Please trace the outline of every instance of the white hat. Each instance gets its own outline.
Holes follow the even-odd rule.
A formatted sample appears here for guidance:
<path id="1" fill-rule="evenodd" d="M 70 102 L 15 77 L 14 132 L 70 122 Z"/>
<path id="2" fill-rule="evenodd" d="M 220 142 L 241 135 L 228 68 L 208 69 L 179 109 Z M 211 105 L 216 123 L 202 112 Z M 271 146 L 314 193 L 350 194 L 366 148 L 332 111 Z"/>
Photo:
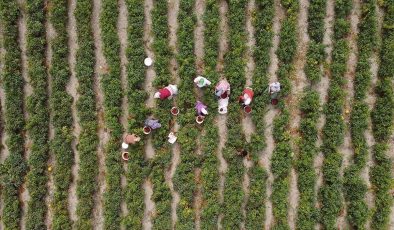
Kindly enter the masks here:
<path id="1" fill-rule="evenodd" d="M 145 57 L 144 64 L 149 67 L 150 66 L 152 65 L 153 61 L 150 57 L 147 57 L 146 59 Z"/>

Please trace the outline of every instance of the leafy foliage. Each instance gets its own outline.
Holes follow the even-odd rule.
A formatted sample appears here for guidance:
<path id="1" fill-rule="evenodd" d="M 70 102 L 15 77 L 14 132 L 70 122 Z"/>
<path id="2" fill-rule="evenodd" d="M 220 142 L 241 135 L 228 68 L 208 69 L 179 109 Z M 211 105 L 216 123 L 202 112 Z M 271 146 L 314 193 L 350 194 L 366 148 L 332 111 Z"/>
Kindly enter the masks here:
<path id="1" fill-rule="evenodd" d="M 127 0 L 126 4 L 129 14 L 128 21 L 129 25 L 128 30 L 128 37 L 129 45 L 126 52 L 129 62 L 127 69 L 127 80 L 128 78 L 127 95 L 129 108 L 128 127 L 129 133 L 135 133 L 142 137 L 142 124 L 149 111 L 145 106 L 145 101 L 147 94 L 144 90 L 143 85 L 145 73 L 145 68 L 142 62 L 145 56 L 143 36 L 144 20 L 144 5 L 143 1 L 135 0 Z M 127 190 L 125 195 L 129 213 L 123 221 L 126 229 L 141 229 L 144 210 L 144 194 L 142 186 L 147 173 L 145 169 L 147 165 L 144 159 L 144 141 L 141 141 L 134 145 L 130 146 L 130 158 L 128 162 L 127 180 Z"/>
<path id="2" fill-rule="evenodd" d="M 170 124 L 172 117 L 169 111 L 171 107 L 172 100 L 158 100 L 156 108 L 153 114 L 155 118 L 160 120 L 162 127 L 153 133 L 153 144 L 157 153 L 151 162 L 149 162 L 151 171 L 150 175 L 152 179 L 154 188 L 152 198 L 156 206 L 156 216 L 152 218 L 153 229 L 171 229 L 171 193 L 165 179 L 165 173 L 171 162 L 171 152 L 167 140 L 167 136 L 170 130 Z M 154 66 L 156 74 L 153 84 L 157 89 L 167 86 L 171 81 L 171 75 L 169 69 L 171 54 L 168 43 L 169 43 L 169 29 L 167 21 L 168 1 L 162 0 L 158 0 L 154 2 L 154 6 L 152 12 L 152 24 L 154 35 L 153 47 L 155 54 L 155 59 Z"/>
<path id="3" fill-rule="evenodd" d="M 354 96 L 353 107 L 350 120 L 351 134 L 354 150 L 354 164 L 345 169 L 344 178 L 345 199 L 349 202 L 348 207 L 348 217 L 349 222 L 354 228 L 361 229 L 365 229 L 365 225 L 368 219 L 368 208 L 365 200 L 365 196 L 367 191 L 367 187 L 360 174 L 367 162 L 368 151 L 368 147 L 366 139 L 364 135 L 365 131 L 368 127 L 368 119 L 369 115 L 368 106 L 364 100 L 371 83 L 371 68 L 369 59 L 376 45 L 377 34 L 376 1 L 371 0 L 362 2 L 362 13 L 359 25 L 358 44 L 358 60 L 356 68 L 356 74 L 354 82 Z"/>
<path id="4" fill-rule="evenodd" d="M 68 59 L 69 50 L 68 47 L 67 24 L 67 3 L 60 0 L 53 0 L 49 9 L 49 18 L 57 34 L 56 38 L 52 39 L 52 47 L 53 53 L 50 74 L 52 78 L 52 92 L 50 100 L 50 105 L 53 116 L 54 138 L 51 143 L 50 150 L 54 153 L 56 161 L 54 168 L 54 179 L 55 189 L 53 203 L 53 229 L 71 229 L 72 223 L 68 209 L 68 198 L 69 188 L 72 180 L 71 169 L 74 162 L 74 156 L 72 148 L 72 142 L 74 138 L 72 134 L 72 115 L 71 110 L 72 100 L 71 96 L 67 93 L 66 88 L 70 78 L 70 74 Z"/>
<path id="5" fill-rule="evenodd" d="M 300 130 L 301 138 L 299 142 L 299 153 L 296 162 L 296 167 L 298 174 L 298 189 L 300 194 L 300 198 L 297 216 L 297 229 L 313 229 L 317 221 L 317 210 L 315 206 L 316 200 L 315 190 L 316 176 L 314 168 L 314 160 L 317 154 L 318 150 L 316 146 L 317 136 L 317 124 L 320 114 L 320 106 L 319 95 L 317 91 L 307 88 L 304 91 L 304 95 L 299 106 L 302 114 L 300 125 Z M 324 26 L 324 20 L 326 8 L 326 0 L 318 0 L 316 1 L 311 1 L 308 10 L 308 32 L 310 39 L 306 59 L 306 65 L 304 69 L 307 78 L 311 81 L 311 86 L 320 80 L 322 74 L 321 67 L 325 59 L 323 42 Z"/>
<path id="6" fill-rule="evenodd" d="M 384 229 L 388 227 L 390 212 L 391 207 L 393 203 L 393 198 L 390 192 L 393 182 L 393 175 L 391 174 L 392 162 L 387 155 L 389 142 L 393 132 L 394 104 L 394 93 L 392 81 L 394 76 L 394 69 L 392 64 L 394 59 L 394 10 L 394 1 L 389 0 L 384 2 L 383 8 L 385 12 L 382 31 L 382 47 L 380 53 L 380 67 L 378 73 L 379 80 L 375 89 L 376 98 L 376 103 L 371 115 L 373 126 L 373 132 L 376 143 L 373 148 L 373 154 L 375 165 L 371 171 L 371 179 L 375 194 L 375 208 L 373 214 L 371 225 L 372 229 Z"/>
<path id="7" fill-rule="evenodd" d="M 323 184 L 319 192 L 319 198 L 322 206 L 320 210 L 320 221 L 326 229 L 331 229 L 335 228 L 336 219 L 342 208 L 342 203 L 343 199 L 341 194 L 342 182 L 339 176 L 339 173 L 342 161 L 342 155 L 336 150 L 343 142 L 345 125 L 343 118 L 343 111 L 345 94 L 344 91 L 344 85 L 345 81 L 344 77 L 349 51 L 349 46 L 346 38 L 349 32 L 349 28 L 350 22 L 348 17 L 350 13 L 351 5 L 351 1 L 346 0 L 344 1 L 335 1 L 335 14 L 333 43 L 332 62 L 330 66 L 331 76 L 330 86 L 328 90 L 328 96 L 327 103 L 324 108 L 324 112 L 326 117 L 326 122 L 323 128 L 323 143 L 321 150 L 325 157 L 323 164 Z"/>
<path id="8" fill-rule="evenodd" d="M 29 114 L 29 118 L 27 122 L 27 129 L 32 142 L 31 151 L 28 162 L 29 166 L 29 172 L 27 175 L 27 186 L 30 196 L 30 200 L 28 203 L 28 209 L 26 225 L 26 229 L 45 229 L 45 217 L 47 210 L 45 202 L 45 197 L 48 191 L 45 189 L 48 177 L 46 172 L 49 148 L 49 144 L 48 140 L 49 134 L 49 111 L 48 107 L 47 82 L 48 78 L 45 63 L 45 56 L 46 52 L 45 41 L 45 20 L 44 1 L 40 0 L 27 2 L 27 39 L 28 73 L 30 80 L 30 84 L 33 90 L 33 94 L 27 98 L 27 110 Z"/>
<path id="9" fill-rule="evenodd" d="M 218 128 L 215 124 L 212 116 L 207 116 L 204 121 L 205 135 L 201 137 L 201 142 L 205 144 L 202 147 L 201 178 L 202 182 L 202 196 L 203 200 L 201 210 L 201 229 L 211 229 L 216 228 L 220 209 L 219 202 L 219 174 L 218 170 L 219 162 L 216 155 L 219 138 Z M 216 69 L 218 53 L 219 31 L 219 8 L 216 0 L 208 0 L 206 3 L 206 7 L 204 15 L 204 24 L 205 28 L 204 33 L 204 53 L 204 76 L 206 77 L 215 85 L 219 79 L 219 75 Z M 213 110 L 217 110 L 217 101 L 213 98 L 211 93 L 205 92 L 202 100 Z"/>
<path id="10" fill-rule="evenodd" d="M 0 1 L 0 10 L 3 32 L 3 46 L 6 52 L 4 59 L 4 67 L 1 74 L 2 85 L 5 93 L 4 116 L 4 128 L 5 132 L 8 136 L 6 143 L 10 155 L 5 160 L 2 166 L 0 175 L 4 202 L 2 217 L 3 222 L 6 229 L 19 229 L 19 225 L 21 218 L 21 205 L 18 196 L 18 192 L 24 180 L 24 176 L 27 170 L 27 166 L 24 157 L 24 142 L 25 124 L 23 112 L 23 87 L 24 81 L 21 72 L 21 51 L 18 42 L 18 20 L 21 14 L 19 10 L 17 2 Z"/>
<path id="11" fill-rule="evenodd" d="M 251 114 L 253 122 L 256 128 L 256 132 L 252 135 L 250 148 L 251 150 L 251 157 L 255 165 L 250 170 L 250 186 L 249 199 L 246 208 L 246 228 L 251 229 L 263 229 L 265 217 L 266 183 L 267 176 L 266 172 L 259 163 L 260 154 L 265 146 L 264 130 L 265 126 L 262 116 L 266 111 L 266 105 L 268 100 L 266 90 L 268 83 L 268 68 L 270 61 L 269 54 L 269 50 L 272 44 L 273 32 L 272 28 L 273 24 L 274 10 L 274 3 L 272 0 L 256 1 L 256 10 L 252 16 L 253 23 L 256 30 L 255 34 L 256 44 L 253 51 L 254 52 L 253 56 L 256 64 L 256 68 L 253 77 L 253 87 L 255 95 L 256 95 L 253 102 L 253 113 Z"/>
<path id="12" fill-rule="evenodd" d="M 224 202 L 222 211 L 223 215 L 222 225 L 224 229 L 233 229 L 238 228 L 242 220 L 241 209 L 242 203 L 244 198 L 244 194 L 242 186 L 242 180 L 245 169 L 242 162 L 242 158 L 237 155 L 237 151 L 244 149 L 250 151 L 249 146 L 242 131 L 241 121 L 242 117 L 242 112 L 240 107 L 235 100 L 230 98 L 228 110 L 227 123 L 228 137 L 226 145 L 223 151 L 223 155 L 228 165 L 228 169 L 226 173 L 226 177 L 224 191 Z M 244 57 L 246 49 L 245 41 L 247 37 L 245 28 L 246 18 L 246 11 L 247 1 L 243 0 L 239 1 L 235 0 L 228 1 L 229 9 L 228 17 L 229 31 L 229 37 L 228 39 L 229 49 L 225 56 L 224 74 L 230 83 L 233 97 L 240 95 L 246 83 L 244 67 L 246 63 Z"/>
<path id="13" fill-rule="evenodd" d="M 280 33 L 281 40 L 277 51 L 278 61 L 279 59 L 278 79 L 281 83 L 282 87 L 281 92 L 282 97 L 278 105 L 279 109 L 281 110 L 278 116 L 274 119 L 273 130 L 273 137 L 276 145 L 271 160 L 271 168 L 274 175 L 273 189 L 271 197 L 273 206 L 273 213 L 275 220 L 274 229 L 288 229 L 289 227 L 287 221 L 289 186 L 289 175 L 292 162 L 292 158 L 293 154 L 290 143 L 290 136 L 289 129 L 290 115 L 288 109 L 287 110 L 286 98 L 291 91 L 290 76 L 293 67 L 292 66 L 293 59 L 295 55 L 297 38 L 296 33 L 297 18 L 299 5 L 298 1 L 289 0 L 291 1 L 282 1 L 282 5 L 284 6 L 287 13 L 282 25 Z"/>
<path id="14" fill-rule="evenodd" d="M 97 169 L 98 159 L 97 155 L 98 137 L 97 132 L 98 126 L 98 122 L 95 91 L 94 92 L 95 76 L 94 69 L 95 61 L 93 33 L 91 26 L 93 3 L 89 0 L 77 1 L 76 8 L 74 13 L 76 18 L 78 43 L 79 48 L 76 55 L 76 76 L 78 80 L 78 91 L 79 95 L 77 105 L 78 114 L 81 131 L 77 148 L 79 155 L 79 168 L 77 186 L 77 195 L 78 199 L 77 212 L 78 220 L 75 225 L 79 229 L 89 229 L 93 227 L 92 223 L 94 203 L 94 195 L 97 191 L 97 181 L 98 167 Z"/>
<path id="15" fill-rule="evenodd" d="M 182 229 L 195 229 L 195 211 L 193 206 L 194 198 L 194 194 L 197 188 L 194 173 L 195 169 L 200 165 L 195 152 L 196 148 L 195 141 L 200 133 L 202 127 L 196 124 L 193 119 L 195 114 L 193 88 L 194 86 L 193 79 L 196 75 L 194 47 L 194 39 L 190 39 L 190 35 L 194 33 L 194 28 L 196 24 L 196 17 L 194 11 L 195 0 L 185 0 L 180 2 L 180 6 L 178 20 L 180 23 L 178 31 L 178 41 L 179 53 L 177 59 L 179 66 L 179 75 L 181 80 L 179 86 L 178 105 L 182 113 L 179 117 L 178 124 L 182 127 L 178 133 L 181 152 L 181 163 L 177 166 L 176 173 L 173 179 L 175 188 L 180 194 L 180 200 L 177 211 L 178 219 L 177 228 Z"/>
<path id="16" fill-rule="evenodd" d="M 106 183 L 106 190 L 104 194 L 104 229 L 118 229 L 121 221 L 120 212 L 120 206 L 122 193 L 121 190 L 120 176 L 123 172 L 119 155 L 119 146 L 121 142 L 123 130 L 120 120 L 121 112 L 121 103 L 123 95 L 120 77 L 120 58 L 119 54 L 120 48 L 120 42 L 117 34 L 118 6 L 117 1 L 107 0 L 102 0 L 102 9 L 100 17 L 100 24 L 102 32 L 103 49 L 109 69 L 108 73 L 102 75 L 101 84 L 104 94 L 104 116 L 106 128 L 110 135 L 108 142 L 105 147 Z"/>

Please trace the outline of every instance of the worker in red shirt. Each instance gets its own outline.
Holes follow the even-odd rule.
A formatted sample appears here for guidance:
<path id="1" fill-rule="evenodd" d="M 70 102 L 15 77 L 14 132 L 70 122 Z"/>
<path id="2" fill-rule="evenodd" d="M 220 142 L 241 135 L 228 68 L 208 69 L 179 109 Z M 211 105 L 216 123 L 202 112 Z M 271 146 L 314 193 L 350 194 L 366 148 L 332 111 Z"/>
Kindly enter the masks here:
<path id="1" fill-rule="evenodd" d="M 171 85 L 171 84 L 166 87 L 161 89 L 159 89 L 159 91 L 154 94 L 154 98 L 160 98 L 162 100 L 168 99 L 172 99 L 172 97 L 178 93 L 178 89 L 176 85 Z"/>
<path id="2" fill-rule="evenodd" d="M 243 92 L 242 91 L 242 95 L 239 98 L 239 102 L 244 105 L 247 106 L 251 104 L 249 103 L 251 103 L 253 99 L 254 93 L 252 89 L 253 88 L 246 87 L 248 88 L 245 88 Z"/>

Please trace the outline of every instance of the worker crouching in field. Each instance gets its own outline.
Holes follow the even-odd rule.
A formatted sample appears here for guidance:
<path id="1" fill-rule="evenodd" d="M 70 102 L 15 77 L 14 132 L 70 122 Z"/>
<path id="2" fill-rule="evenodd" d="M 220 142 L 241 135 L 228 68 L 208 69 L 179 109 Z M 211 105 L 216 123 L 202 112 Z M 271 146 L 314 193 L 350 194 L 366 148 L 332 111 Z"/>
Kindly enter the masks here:
<path id="1" fill-rule="evenodd" d="M 253 99 L 254 93 L 252 89 L 253 88 L 246 87 L 242 93 L 242 94 L 239 98 L 239 103 L 243 106 L 244 110 L 246 113 L 250 113 L 252 110 L 250 106 L 251 103 Z"/>
<path id="2" fill-rule="evenodd" d="M 160 98 L 162 100 L 168 99 L 172 99 L 172 97 L 178 93 L 178 89 L 176 85 L 171 85 L 171 84 L 166 87 L 161 89 L 157 92 L 154 94 L 154 98 Z"/>
<path id="3" fill-rule="evenodd" d="M 237 153 L 237 155 L 241 157 L 245 157 L 249 160 L 250 160 L 250 156 L 248 152 L 244 149 L 240 150 L 238 150 Z"/>
<path id="4" fill-rule="evenodd" d="M 196 122 L 199 124 L 203 123 L 205 116 L 208 115 L 207 106 L 202 103 L 201 101 L 197 101 L 196 106 L 195 104 L 196 114 L 197 112 Z"/>
<path id="5" fill-rule="evenodd" d="M 225 114 L 227 113 L 227 109 L 229 102 L 230 88 L 230 84 L 224 79 L 223 79 L 219 81 L 215 88 L 215 94 L 218 98 L 218 102 L 219 106 L 218 105 L 218 110 L 220 114 Z"/>
<path id="6" fill-rule="evenodd" d="M 271 104 L 276 105 L 278 102 L 279 93 L 281 88 L 280 89 L 280 84 L 279 82 L 275 82 L 270 84 L 269 85 L 268 92 L 269 92 L 271 100 Z"/>
<path id="7" fill-rule="evenodd" d="M 207 79 L 206 78 L 201 76 L 197 76 L 194 80 L 194 82 L 199 88 L 203 88 L 203 87 L 211 85 L 211 82 Z"/>

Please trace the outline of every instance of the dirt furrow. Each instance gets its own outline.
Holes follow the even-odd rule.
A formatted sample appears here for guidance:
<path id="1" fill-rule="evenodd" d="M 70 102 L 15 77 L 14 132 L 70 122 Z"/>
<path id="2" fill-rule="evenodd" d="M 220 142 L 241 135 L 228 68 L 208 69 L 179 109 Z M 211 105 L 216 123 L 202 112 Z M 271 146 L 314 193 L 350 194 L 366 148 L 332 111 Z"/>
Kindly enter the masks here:
<path id="1" fill-rule="evenodd" d="M 331 64 L 332 56 L 333 43 L 332 42 L 333 28 L 333 24 L 335 15 L 334 0 L 327 0 L 326 7 L 326 15 L 324 21 L 324 26 L 325 30 L 323 38 L 323 43 L 325 46 L 326 61 L 325 59 L 326 66 L 327 65 Z M 326 104 L 328 91 L 330 74 L 329 69 L 322 66 L 323 72 L 321 79 L 319 83 L 315 85 L 314 89 L 319 93 L 320 100 L 320 104 L 322 105 Z M 317 196 L 317 194 L 323 182 L 323 177 L 322 168 L 324 157 L 323 153 L 320 151 L 314 160 L 314 164 L 315 172 L 317 176 L 317 180 L 315 186 L 315 192 Z M 324 126 L 325 122 L 325 117 L 324 113 L 321 113 L 317 124 L 318 133 L 317 144 L 319 148 L 322 144 L 322 130 Z M 317 208 L 319 205 L 317 202 Z"/>
<path id="2" fill-rule="evenodd" d="M 25 121 L 29 121 L 29 115 L 27 109 L 26 110 L 27 105 L 26 104 L 27 98 L 31 96 L 33 92 L 33 90 L 30 84 L 30 79 L 28 75 L 27 44 L 26 36 L 27 36 L 27 28 L 26 8 L 25 10 L 26 4 L 25 0 L 18 0 L 18 4 L 20 5 L 21 15 L 18 22 L 19 38 L 19 44 L 21 51 L 21 57 L 22 71 L 21 73 L 24 80 L 24 103 L 23 107 Z M 25 229 L 26 217 L 28 205 L 30 198 L 27 188 L 26 182 L 25 180 L 20 189 L 19 200 L 20 198 L 22 211 L 20 227 L 23 230 Z M 24 157 L 27 162 L 29 158 L 31 150 L 30 148 L 32 143 L 28 133 L 26 130 L 25 137 L 25 153 Z"/>
<path id="3" fill-rule="evenodd" d="M 273 217 L 271 197 L 272 191 L 272 186 L 274 178 L 271 169 L 271 158 L 275 145 L 272 132 L 273 130 L 273 121 L 279 110 L 274 107 L 270 105 L 267 112 L 264 117 L 264 121 L 266 125 L 264 135 L 266 138 L 266 148 L 264 151 L 260 160 L 260 163 L 267 171 L 268 176 L 267 181 L 267 199 L 265 204 L 266 208 L 265 228 L 270 229 L 274 221 Z M 269 77 L 269 82 L 274 82 L 278 80 L 276 73 L 278 68 L 278 58 L 276 54 L 278 47 L 280 39 L 279 35 L 281 27 L 281 22 L 284 17 L 284 11 L 280 3 L 280 0 L 275 0 L 274 3 L 275 11 L 275 15 L 273 19 L 273 32 L 274 34 L 272 44 L 270 51 L 270 64 L 268 69 Z"/>
<path id="4" fill-rule="evenodd" d="M 293 75 L 291 80 L 292 88 L 292 92 L 290 98 L 290 115 L 292 119 L 290 126 L 292 137 L 292 148 L 295 154 L 299 154 L 297 141 L 300 137 L 299 131 L 301 116 L 299 106 L 304 89 L 308 84 L 304 69 L 308 47 L 309 38 L 307 29 L 308 27 L 308 18 L 309 0 L 301 0 L 300 2 L 297 31 L 298 35 L 298 42 L 296 56 L 294 65 L 295 67 L 295 75 Z M 292 167 L 290 175 L 289 207 L 288 218 L 290 229 L 295 229 L 295 224 L 297 216 L 297 210 L 299 199 L 299 193 L 297 185 L 297 175 L 296 170 Z"/>
<path id="5" fill-rule="evenodd" d="M 101 80 L 101 74 L 107 73 L 108 69 L 105 57 L 104 57 L 101 37 L 100 20 L 101 4 L 101 0 L 93 0 L 93 14 L 92 21 L 93 33 L 95 48 L 95 60 L 96 58 L 95 68 L 94 89 L 96 96 L 96 108 L 98 108 L 98 121 L 99 125 L 98 132 L 99 139 L 98 156 L 99 169 L 98 180 L 98 190 L 94 197 L 95 202 L 95 206 L 93 210 L 93 226 L 95 226 L 95 229 L 103 229 L 104 224 L 103 221 L 103 195 L 106 188 L 105 175 L 105 158 L 104 147 L 109 139 L 109 134 L 106 132 L 104 124 L 104 113 L 103 108 L 104 100 L 104 96 L 100 82 Z"/>
<path id="6" fill-rule="evenodd" d="M 5 95 L 4 90 L 2 86 L 2 82 L 0 80 L 0 163 L 1 165 L 4 161 L 6 157 L 8 157 L 9 154 L 7 146 L 5 145 L 5 141 L 7 137 L 5 132 L 4 131 L 4 118 L 5 110 L 4 112 L 5 99 Z M 3 45 L 3 33 L 2 28 L 0 23 L 0 71 L 1 73 L 4 67 L 4 57 L 5 51 Z M 4 224 L 2 220 L 4 202 L 1 190 L 0 191 L 0 229 L 4 229 Z"/>
<path id="7" fill-rule="evenodd" d="M 77 41 L 76 26 L 76 21 L 74 15 L 76 4 L 76 0 L 71 0 L 68 4 L 68 29 L 69 38 L 68 42 L 69 52 L 68 60 L 71 74 L 70 79 L 66 87 L 67 93 L 71 95 L 73 99 L 71 109 L 73 121 L 73 130 L 72 132 L 74 137 L 72 143 L 72 149 L 74 153 L 74 164 L 72 167 L 72 182 L 69 189 L 69 195 L 68 199 L 70 218 L 74 223 L 77 219 L 76 210 L 78 201 L 76 191 L 78 178 L 79 166 L 79 155 L 77 147 L 79 140 L 79 136 L 81 132 L 81 126 L 80 128 L 79 118 L 77 114 L 76 102 L 78 101 L 79 95 L 77 91 L 78 85 L 78 81 L 76 77 L 75 69 L 76 63 L 76 54 L 78 47 Z"/>
<path id="8" fill-rule="evenodd" d="M 168 3 L 168 14 L 169 36 L 169 47 L 172 52 L 173 56 L 170 61 L 170 72 L 172 76 L 173 81 L 175 81 L 176 85 L 179 85 L 180 79 L 178 75 L 178 64 L 176 60 L 176 56 L 178 52 L 177 43 L 178 19 L 179 4 L 179 0 L 169 0 Z M 172 196 L 172 201 L 171 205 L 172 211 L 172 226 L 174 230 L 176 225 L 177 219 L 177 207 L 180 200 L 180 196 L 178 192 L 174 190 L 174 185 L 172 179 L 175 173 L 177 165 L 180 163 L 180 147 L 177 142 L 172 145 L 172 151 L 173 155 L 170 168 L 166 175 L 166 179 L 170 189 Z M 174 127 L 170 129 L 176 133 L 179 131 L 179 127 L 175 119 Z M 176 97 L 172 105 L 176 107 L 177 101 Z"/>
<path id="9" fill-rule="evenodd" d="M 253 50 L 255 46 L 255 29 L 253 25 L 253 16 L 256 9 L 255 0 L 250 0 L 248 3 L 246 15 L 246 20 L 247 42 L 246 61 L 245 74 L 246 82 L 245 87 L 253 87 L 252 82 L 253 75 L 255 68 L 255 63 L 253 57 Z M 252 161 L 245 158 L 243 161 L 244 165 L 246 168 L 244 175 L 243 182 L 244 199 L 241 207 L 243 218 L 241 225 L 241 229 L 245 229 L 246 209 L 247 203 L 249 199 L 249 185 L 250 183 L 249 170 L 253 165 Z M 242 125 L 245 136 L 247 142 L 251 142 L 251 136 L 255 131 L 255 126 L 250 115 L 245 115 L 242 120 Z"/>
<path id="10" fill-rule="evenodd" d="M 219 132 L 219 138 L 220 136 L 218 147 L 218 158 L 220 163 L 219 168 L 220 179 L 219 184 L 219 198 L 220 203 L 224 203 L 224 194 L 225 174 L 228 168 L 226 160 L 224 159 L 222 151 L 226 143 L 227 139 L 227 115 L 218 115 L 215 122 L 218 126 Z M 221 0 L 219 4 L 220 24 L 219 48 L 218 61 L 216 70 L 217 70 L 221 77 L 223 77 L 224 60 L 224 56 L 228 49 L 228 18 L 227 20 L 228 5 L 225 0 Z M 222 229 L 221 222 L 223 218 L 223 214 L 220 214 L 218 218 L 218 228 Z"/>
<path id="11" fill-rule="evenodd" d="M 152 50 L 153 35 L 152 34 L 152 18 L 151 13 L 153 6 L 153 0 L 145 0 L 144 5 L 144 13 L 145 17 L 144 30 L 144 46 L 147 57 L 151 57 L 154 61 L 154 54 Z M 152 181 L 148 178 L 143 185 L 145 193 L 144 202 L 145 200 L 145 206 L 143 222 L 143 226 L 144 230 L 148 230 L 152 229 L 152 224 L 151 220 L 153 215 L 155 211 L 155 205 L 152 199 L 153 189 Z M 148 93 L 148 98 L 146 102 L 146 107 L 151 109 L 155 107 L 155 102 L 153 97 L 154 91 L 152 83 L 156 75 L 154 69 L 150 67 L 146 69 L 146 74 L 144 86 L 145 91 Z M 155 153 L 152 143 L 152 139 L 150 135 L 145 145 L 145 156 L 147 159 L 151 159 L 154 157 Z"/>
<path id="12" fill-rule="evenodd" d="M 126 67 L 128 63 L 128 60 L 126 56 L 127 41 L 128 13 L 126 5 L 125 0 L 119 0 L 118 2 L 119 8 L 119 12 L 118 23 L 117 27 L 120 44 L 120 52 L 119 52 L 121 64 L 121 73 L 122 91 L 126 93 L 128 89 Z M 122 115 L 120 119 L 124 130 L 127 130 L 128 124 L 128 104 L 127 95 L 128 94 L 124 93 L 121 106 L 122 110 Z M 121 204 L 121 212 L 122 212 L 121 216 L 123 217 L 128 215 L 128 211 L 127 206 L 125 199 L 122 199 Z M 123 192 L 127 185 L 127 180 L 125 174 L 121 174 L 121 185 Z M 127 172 L 127 163 L 124 161 L 123 166 L 124 172 Z"/>
<path id="13" fill-rule="evenodd" d="M 204 27 L 203 18 L 205 10 L 205 0 L 195 0 L 195 9 L 194 9 L 196 16 L 196 26 L 194 32 L 195 51 L 196 61 L 196 75 L 202 75 L 204 70 Z M 201 217 L 202 195 L 201 172 L 201 168 L 197 168 L 195 171 L 195 180 L 197 185 L 197 189 L 196 194 L 194 201 L 195 215 L 196 213 L 195 219 L 196 229 L 201 229 Z M 196 154 L 201 155 L 202 153 L 201 138 L 205 133 L 205 128 L 198 137 L 197 147 Z M 198 99 L 201 99 L 203 92 L 200 90 L 196 90 Z"/>
<path id="14" fill-rule="evenodd" d="M 196 0 L 195 3 L 196 22 L 196 26 L 194 35 L 195 41 L 195 45 L 196 65 L 196 70 L 198 75 L 202 75 L 204 68 L 204 60 L 203 62 L 204 54 L 204 28 L 203 17 L 205 9 L 205 0 Z"/>
<path id="15" fill-rule="evenodd" d="M 48 68 L 47 74 L 48 78 L 48 98 L 51 98 L 52 94 L 52 88 L 53 84 L 52 81 L 52 77 L 49 70 L 52 63 L 52 58 L 53 52 L 51 44 L 52 40 L 56 37 L 56 33 L 54 29 L 50 20 L 46 20 L 46 38 L 47 42 L 46 55 L 46 65 Z M 53 209 L 51 205 L 53 201 L 54 191 L 54 179 L 53 175 L 52 170 L 48 170 L 48 181 L 47 183 L 48 191 L 46 199 L 45 199 L 48 212 L 47 213 L 45 222 L 47 229 L 52 229 Z M 55 134 L 55 130 L 53 124 L 53 115 L 52 110 L 50 110 L 49 119 L 49 141 L 53 141 Z M 53 167 L 55 163 L 55 157 L 53 152 L 50 152 L 48 160 L 48 169 Z M 47 17 L 48 19 L 48 14 Z"/>

